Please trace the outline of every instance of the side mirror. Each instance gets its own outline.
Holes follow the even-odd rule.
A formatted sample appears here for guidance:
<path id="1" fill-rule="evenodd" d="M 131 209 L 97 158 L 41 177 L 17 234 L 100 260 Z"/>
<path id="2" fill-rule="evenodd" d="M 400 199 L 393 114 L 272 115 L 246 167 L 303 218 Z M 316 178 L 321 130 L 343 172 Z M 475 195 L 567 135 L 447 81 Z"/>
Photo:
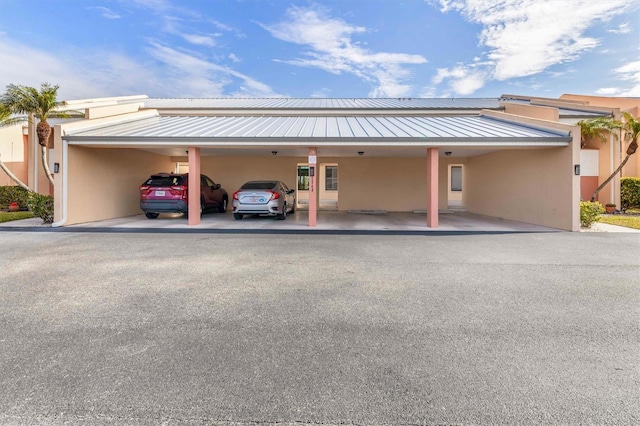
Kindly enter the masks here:
<path id="1" fill-rule="evenodd" d="M 215 184 L 213 188 L 217 190 L 218 189 L 221 187 L 221 184 Z"/>

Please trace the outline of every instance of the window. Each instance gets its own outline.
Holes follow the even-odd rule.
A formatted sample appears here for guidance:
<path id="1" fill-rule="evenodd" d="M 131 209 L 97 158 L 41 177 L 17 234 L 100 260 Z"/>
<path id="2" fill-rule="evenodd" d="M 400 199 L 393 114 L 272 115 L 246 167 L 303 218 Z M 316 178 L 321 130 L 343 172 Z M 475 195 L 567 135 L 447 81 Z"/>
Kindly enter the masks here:
<path id="1" fill-rule="evenodd" d="M 272 189 L 277 185 L 277 181 L 251 181 L 246 183 L 240 188 L 242 189 L 261 190 L 265 190 Z"/>
<path id="2" fill-rule="evenodd" d="M 298 166 L 298 172 L 297 189 L 300 190 L 308 191 L 309 189 L 309 166 Z"/>
<path id="3" fill-rule="evenodd" d="M 326 166 L 325 171 L 325 190 L 330 191 L 338 191 L 338 166 Z"/>
<path id="4" fill-rule="evenodd" d="M 461 192 L 462 190 L 462 166 L 452 166 L 451 169 L 451 181 L 450 183 L 452 192 Z"/>

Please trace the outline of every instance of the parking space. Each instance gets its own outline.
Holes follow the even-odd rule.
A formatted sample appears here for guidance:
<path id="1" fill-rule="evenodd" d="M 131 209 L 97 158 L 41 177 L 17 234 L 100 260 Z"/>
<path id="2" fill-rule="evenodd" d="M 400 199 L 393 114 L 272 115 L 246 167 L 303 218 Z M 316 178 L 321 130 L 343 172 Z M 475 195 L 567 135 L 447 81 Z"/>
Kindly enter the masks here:
<path id="1" fill-rule="evenodd" d="M 67 228 L 118 228 L 151 230 L 156 229 L 210 229 L 251 231 L 271 230 L 340 231 L 401 231 L 422 232 L 455 231 L 478 232 L 546 232 L 559 230 L 529 224 L 463 212 L 441 212 L 439 228 L 428 228 L 426 224 L 426 214 L 405 212 L 392 213 L 384 212 L 366 212 L 318 211 L 317 227 L 308 227 L 308 212 L 299 210 L 294 214 L 287 215 L 286 220 L 277 220 L 273 217 L 255 216 L 246 216 L 241 220 L 234 220 L 231 213 L 207 213 L 202 216 L 200 225 L 190 226 L 185 215 L 179 214 L 162 214 L 156 219 L 147 219 L 143 214 L 120 218 L 74 225 Z"/>

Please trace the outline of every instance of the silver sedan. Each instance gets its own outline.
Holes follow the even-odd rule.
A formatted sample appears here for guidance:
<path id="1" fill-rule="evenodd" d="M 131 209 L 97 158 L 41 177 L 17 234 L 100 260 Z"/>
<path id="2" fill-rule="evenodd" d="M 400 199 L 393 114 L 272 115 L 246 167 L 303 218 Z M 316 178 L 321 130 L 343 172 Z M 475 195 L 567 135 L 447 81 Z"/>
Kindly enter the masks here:
<path id="1" fill-rule="evenodd" d="M 280 220 L 285 220 L 287 213 L 295 213 L 295 189 L 289 189 L 282 181 L 249 181 L 233 194 L 232 199 L 233 217 L 237 220 L 241 220 L 243 216 L 249 214 L 275 216 Z"/>

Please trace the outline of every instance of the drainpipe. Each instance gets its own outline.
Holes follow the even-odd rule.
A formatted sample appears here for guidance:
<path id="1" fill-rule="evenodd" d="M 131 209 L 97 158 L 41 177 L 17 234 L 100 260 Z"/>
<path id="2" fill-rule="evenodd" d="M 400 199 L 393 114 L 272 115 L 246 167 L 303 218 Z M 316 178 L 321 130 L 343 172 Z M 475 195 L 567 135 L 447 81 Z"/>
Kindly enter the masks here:
<path id="1" fill-rule="evenodd" d="M 39 153 L 38 146 L 36 130 L 35 118 L 33 114 L 29 114 L 28 123 L 28 144 L 31 151 L 33 163 L 32 167 L 33 169 L 31 174 L 33 177 L 33 182 L 31 186 L 34 192 L 38 193 L 38 182 L 39 174 L 38 157 Z"/>
<path id="2" fill-rule="evenodd" d="M 610 173 L 612 173 L 615 169 L 614 153 L 615 149 L 613 134 L 613 130 L 609 132 L 610 160 Z M 615 176 L 610 183 L 610 201 L 608 202 L 615 204 Z"/>
<path id="3" fill-rule="evenodd" d="M 52 223 L 51 227 L 59 227 L 65 225 L 67 218 L 67 174 L 67 170 L 68 146 L 68 142 L 62 138 L 62 168 L 61 173 L 62 177 L 62 181 L 60 182 L 62 186 L 62 200 L 61 204 L 62 216 L 60 221 Z M 56 184 L 56 188 L 59 186 Z M 54 194 L 55 196 L 55 189 Z"/>

